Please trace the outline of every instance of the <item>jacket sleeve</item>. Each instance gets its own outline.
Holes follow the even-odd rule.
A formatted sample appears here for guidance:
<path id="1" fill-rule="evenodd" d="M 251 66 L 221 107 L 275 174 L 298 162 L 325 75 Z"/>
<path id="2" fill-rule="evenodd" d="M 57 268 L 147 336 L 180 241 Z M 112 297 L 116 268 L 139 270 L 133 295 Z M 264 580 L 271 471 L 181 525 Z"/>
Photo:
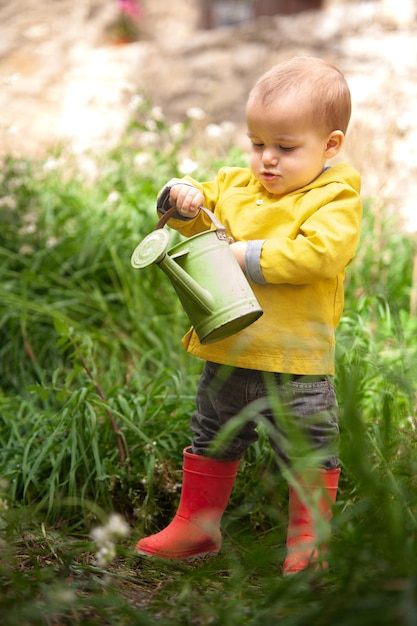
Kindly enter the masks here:
<path id="1" fill-rule="evenodd" d="M 326 195 L 318 208 L 310 213 L 306 210 L 297 230 L 290 236 L 263 240 L 259 261 L 259 269 L 265 282 L 275 284 L 286 283 L 295 285 L 304 284 L 335 277 L 350 263 L 354 256 L 359 242 L 362 213 L 362 205 L 358 192 L 350 186 L 336 183 L 327 186 Z M 252 272 L 256 274 L 251 260 Z"/>

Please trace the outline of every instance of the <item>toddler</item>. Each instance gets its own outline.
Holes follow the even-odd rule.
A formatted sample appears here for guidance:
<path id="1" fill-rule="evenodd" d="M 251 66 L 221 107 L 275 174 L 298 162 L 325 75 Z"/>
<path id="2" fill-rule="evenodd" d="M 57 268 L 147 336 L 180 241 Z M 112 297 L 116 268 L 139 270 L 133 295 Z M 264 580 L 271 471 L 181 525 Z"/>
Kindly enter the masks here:
<path id="1" fill-rule="evenodd" d="M 246 108 L 247 132 L 251 145 L 250 168 L 222 167 L 213 181 L 199 182 L 189 177 L 170 180 L 158 201 L 159 214 L 175 206 L 176 212 L 168 224 L 187 237 L 209 229 L 212 222 L 199 206 L 212 210 L 234 241 L 230 248 L 247 277 L 264 313 L 254 324 L 228 338 L 203 346 L 192 327 L 182 341 L 187 351 L 205 361 L 196 396 L 196 410 L 191 420 L 192 444 L 184 450 L 183 481 L 179 508 L 172 522 L 163 531 L 140 540 L 135 548 L 139 554 L 175 560 L 192 559 L 218 552 L 221 547 L 220 521 L 228 502 L 239 464 L 249 445 L 257 439 L 256 426 L 260 416 L 270 422 L 270 441 L 280 467 L 289 481 L 289 516 L 284 576 L 305 569 L 309 564 L 326 566 L 323 557 L 329 525 L 340 474 L 338 454 L 338 410 L 334 387 L 335 331 L 343 311 L 345 267 L 353 260 L 359 239 L 362 212 L 359 175 L 348 163 L 326 164 L 341 152 L 352 109 L 349 88 L 341 72 L 325 61 L 314 57 L 296 57 L 273 67 L 258 80 L 249 95 Z M 212 444 L 224 424 L 244 410 L 249 417 L 233 440 L 213 449 Z"/>

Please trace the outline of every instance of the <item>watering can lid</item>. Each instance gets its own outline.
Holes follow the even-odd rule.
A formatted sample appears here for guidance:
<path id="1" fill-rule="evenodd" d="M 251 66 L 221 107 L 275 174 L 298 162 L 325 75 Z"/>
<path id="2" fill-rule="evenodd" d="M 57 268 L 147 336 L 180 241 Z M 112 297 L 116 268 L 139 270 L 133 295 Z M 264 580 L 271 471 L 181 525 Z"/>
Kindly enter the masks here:
<path id="1" fill-rule="evenodd" d="M 151 233 L 137 246 L 132 255 L 131 259 L 131 263 L 134 268 L 141 269 L 154 263 L 159 263 L 165 257 L 170 237 L 169 232 L 165 230 L 159 229 Z"/>

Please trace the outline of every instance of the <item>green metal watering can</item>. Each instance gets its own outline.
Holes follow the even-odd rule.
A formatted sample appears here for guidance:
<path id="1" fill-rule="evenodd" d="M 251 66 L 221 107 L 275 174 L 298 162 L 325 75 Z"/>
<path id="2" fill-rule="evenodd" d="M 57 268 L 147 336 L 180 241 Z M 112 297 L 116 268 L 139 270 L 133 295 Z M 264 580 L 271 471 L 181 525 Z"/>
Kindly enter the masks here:
<path id="1" fill-rule="evenodd" d="M 229 247 L 233 240 L 227 237 L 224 226 L 219 222 L 213 213 L 204 207 L 200 207 L 211 219 L 215 228 L 198 234 L 186 239 L 168 250 L 170 235 L 162 226 L 177 212 L 175 207 L 167 210 L 158 223 L 154 232 L 150 233 L 136 248 L 132 254 L 131 263 L 135 269 L 143 269 L 155 262 L 169 278 L 202 344 L 209 344 L 233 335 L 256 321 L 263 312 L 244 274 Z"/>

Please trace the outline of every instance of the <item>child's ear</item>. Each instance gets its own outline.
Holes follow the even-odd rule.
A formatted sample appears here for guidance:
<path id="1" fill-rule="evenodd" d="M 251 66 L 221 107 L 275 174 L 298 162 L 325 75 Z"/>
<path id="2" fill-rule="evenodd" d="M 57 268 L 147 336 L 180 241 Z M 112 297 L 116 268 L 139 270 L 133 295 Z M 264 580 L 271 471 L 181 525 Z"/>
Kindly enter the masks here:
<path id="1" fill-rule="evenodd" d="M 339 130 L 336 130 L 331 132 L 328 136 L 324 155 L 326 159 L 330 159 L 336 156 L 340 151 L 343 145 L 345 136 L 343 132 Z"/>

